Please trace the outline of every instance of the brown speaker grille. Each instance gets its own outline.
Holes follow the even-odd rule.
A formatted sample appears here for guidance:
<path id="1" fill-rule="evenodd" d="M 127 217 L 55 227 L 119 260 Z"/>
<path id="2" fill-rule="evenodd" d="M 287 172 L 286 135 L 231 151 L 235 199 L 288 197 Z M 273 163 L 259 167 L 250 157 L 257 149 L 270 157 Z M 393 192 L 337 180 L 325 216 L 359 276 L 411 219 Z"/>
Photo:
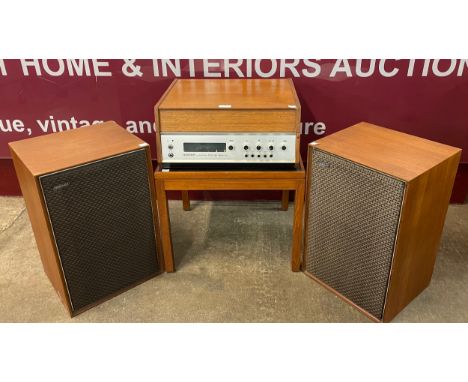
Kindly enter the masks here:
<path id="1" fill-rule="evenodd" d="M 404 182 L 353 162 L 315 148 L 312 152 L 311 175 L 309 193 L 306 240 L 305 266 L 307 271 L 377 318 L 382 319 L 388 281 L 398 227 L 400 212 L 405 186 Z"/>

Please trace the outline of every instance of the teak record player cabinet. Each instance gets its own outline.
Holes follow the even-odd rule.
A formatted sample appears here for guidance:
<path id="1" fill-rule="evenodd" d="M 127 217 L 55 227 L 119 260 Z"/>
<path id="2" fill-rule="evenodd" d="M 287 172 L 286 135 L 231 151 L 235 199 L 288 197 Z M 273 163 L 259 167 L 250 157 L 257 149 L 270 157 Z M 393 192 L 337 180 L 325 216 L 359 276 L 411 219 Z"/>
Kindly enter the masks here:
<path id="1" fill-rule="evenodd" d="M 309 144 L 305 221 L 305 246 L 302 267 L 305 273 L 354 306 L 373 320 L 386 322 L 391 320 L 420 293 L 429 285 L 432 276 L 436 255 L 454 180 L 461 153 L 460 149 L 366 123 L 360 123 Z"/>
<path id="2" fill-rule="evenodd" d="M 298 166 L 300 162 L 299 144 L 300 140 L 300 123 L 301 107 L 293 83 L 291 79 L 175 79 L 154 107 L 156 127 L 156 142 L 158 162 L 164 164 L 167 159 L 163 157 L 162 140 L 161 135 L 200 134 L 268 134 L 272 137 L 281 134 L 295 134 L 295 147 L 288 147 L 288 150 L 295 150 L 295 165 Z"/>
<path id="3" fill-rule="evenodd" d="M 154 186 L 149 145 L 112 121 L 101 124 L 32 138 L 10 143 L 11 153 L 45 272 L 70 314 L 74 316 L 162 272 L 163 264 L 154 193 Z"/>

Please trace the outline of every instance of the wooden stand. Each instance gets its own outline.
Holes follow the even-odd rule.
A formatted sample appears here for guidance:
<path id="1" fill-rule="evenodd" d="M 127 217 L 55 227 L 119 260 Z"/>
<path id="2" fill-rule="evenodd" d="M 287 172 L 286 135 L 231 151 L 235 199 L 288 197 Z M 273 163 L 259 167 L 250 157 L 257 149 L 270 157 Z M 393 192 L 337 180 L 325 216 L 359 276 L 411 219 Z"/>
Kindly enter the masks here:
<path id="1" fill-rule="evenodd" d="M 289 171 L 162 171 L 159 164 L 154 174 L 160 222 L 160 228 L 166 272 L 174 272 L 175 268 L 171 235 L 167 196 L 167 191 L 182 191 L 183 206 L 186 211 L 190 209 L 189 190 L 283 190 L 282 209 L 286 210 L 288 205 L 289 191 L 295 190 L 291 264 L 291 269 L 295 272 L 300 271 L 301 263 L 303 218 L 305 187 L 305 171 L 301 160 L 296 169 Z"/>

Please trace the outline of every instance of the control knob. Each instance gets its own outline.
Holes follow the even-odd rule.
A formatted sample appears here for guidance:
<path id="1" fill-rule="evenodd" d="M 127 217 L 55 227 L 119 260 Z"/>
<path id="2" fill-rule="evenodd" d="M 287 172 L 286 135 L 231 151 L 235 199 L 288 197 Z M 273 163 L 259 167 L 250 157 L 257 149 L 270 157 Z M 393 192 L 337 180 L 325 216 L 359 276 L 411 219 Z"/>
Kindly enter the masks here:
<path id="1" fill-rule="evenodd" d="M 244 150 L 248 150 L 249 148 L 249 146 L 248 145 L 244 145 L 243 149 L 244 147 Z"/>
<path id="2" fill-rule="evenodd" d="M 271 151 L 274 149 L 273 145 L 270 145 L 269 148 L 270 152 Z"/>
<path id="3" fill-rule="evenodd" d="M 259 145 L 257 145 L 256 148 L 257 150 L 261 150 L 261 146 Z"/>
<path id="4" fill-rule="evenodd" d="M 281 147 L 283 151 L 286 150 L 286 146 L 284 145 Z"/>
<path id="5" fill-rule="evenodd" d="M 169 150 L 171 150 L 175 147 L 171 144 L 168 145 Z"/>
<path id="6" fill-rule="evenodd" d="M 173 159 L 174 155 L 173 153 L 169 153 L 168 155 L 171 159 L 172 157 Z"/>
<path id="7" fill-rule="evenodd" d="M 228 145 L 228 148 L 231 152 L 234 148 L 231 144 L 229 147 Z"/>

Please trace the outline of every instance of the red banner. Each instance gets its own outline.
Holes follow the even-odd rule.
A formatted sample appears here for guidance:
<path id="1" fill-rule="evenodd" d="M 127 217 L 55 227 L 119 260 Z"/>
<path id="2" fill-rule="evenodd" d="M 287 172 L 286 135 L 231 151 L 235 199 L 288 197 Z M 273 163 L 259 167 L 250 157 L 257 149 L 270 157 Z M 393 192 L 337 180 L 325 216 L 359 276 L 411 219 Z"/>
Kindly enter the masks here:
<path id="1" fill-rule="evenodd" d="M 10 176 L 12 167 L 7 142 L 74 128 L 101 121 L 114 120 L 149 143 L 155 155 L 155 146 L 153 106 L 174 78 L 259 78 L 292 77 L 302 106 L 302 127 L 301 154 L 306 159 L 307 143 L 325 134 L 329 134 L 361 121 L 366 121 L 443 143 L 463 148 L 462 163 L 468 164 L 468 60 L 382 60 L 240 59 L 174 59 L 158 60 L 48 59 L 0 60 L 0 174 L 2 178 L 0 194 L 12 193 L 17 188 L 16 179 Z M 466 168 L 462 165 L 456 182 L 462 199 L 467 187 Z"/>

